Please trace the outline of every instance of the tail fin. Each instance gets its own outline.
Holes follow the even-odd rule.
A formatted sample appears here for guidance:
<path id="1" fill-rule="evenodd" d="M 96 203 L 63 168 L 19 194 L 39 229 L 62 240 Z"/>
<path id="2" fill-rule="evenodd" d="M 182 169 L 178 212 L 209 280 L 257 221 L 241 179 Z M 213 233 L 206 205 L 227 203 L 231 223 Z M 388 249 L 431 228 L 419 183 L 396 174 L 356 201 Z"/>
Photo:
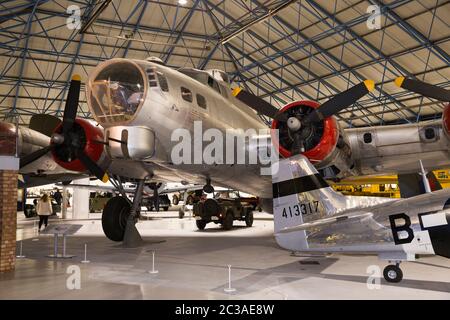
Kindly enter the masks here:
<path id="1" fill-rule="evenodd" d="M 289 250 L 299 251 L 308 249 L 308 244 L 305 230 L 287 233 L 277 234 L 281 229 L 297 226 L 303 223 L 323 218 L 328 215 L 334 214 L 339 209 L 345 208 L 346 200 L 344 196 L 334 191 L 322 177 L 308 159 L 302 155 L 297 155 L 287 159 L 283 159 L 272 165 L 272 171 L 274 218 L 274 228 L 277 243 L 282 247 Z"/>

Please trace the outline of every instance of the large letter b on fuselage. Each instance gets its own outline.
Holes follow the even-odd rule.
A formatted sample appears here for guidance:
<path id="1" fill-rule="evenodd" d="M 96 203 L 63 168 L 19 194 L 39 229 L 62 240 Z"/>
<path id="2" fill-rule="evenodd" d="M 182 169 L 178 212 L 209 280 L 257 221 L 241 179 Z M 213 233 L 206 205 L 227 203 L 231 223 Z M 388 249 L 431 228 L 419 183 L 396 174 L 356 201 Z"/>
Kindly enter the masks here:
<path id="1" fill-rule="evenodd" d="M 414 233 L 412 229 L 410 228 L 411 224 L 411 221 L 408 215 L 401 213 L 402 214 L 397 214 L 389 216 L 390 223 L 393 234 L 394 241 L 396 245 L 410 243 L 414 238 Z M 404 238 L 400 238 L 398 234 L 402 231 L 403 231 L 407 233 L 408 237 Z M 399 225 L 397 225 L 397 220 L 403 220 L 404 222 L 403 224 Z"/>

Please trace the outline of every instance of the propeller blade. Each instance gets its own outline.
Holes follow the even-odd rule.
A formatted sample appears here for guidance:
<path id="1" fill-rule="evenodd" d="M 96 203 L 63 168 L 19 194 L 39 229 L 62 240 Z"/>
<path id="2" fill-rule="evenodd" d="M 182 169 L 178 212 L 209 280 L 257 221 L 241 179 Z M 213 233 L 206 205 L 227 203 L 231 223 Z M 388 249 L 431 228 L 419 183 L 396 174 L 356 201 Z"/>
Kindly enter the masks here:
<path id="1" fill-rule="evenodd" d="M 450 91 L 440 87 L 423 82 L 419 80 L 409 79 L 401 76 L 395 79 L 395 83 L 397 86 L 410 91 L 423 95 L 423 96 L 433 98 L 445 102 L 450 102 Z"/>
<path id="2" fill-rule="evenodd" d="M 62 121 L 58 118 L 54 116 L 47 114 L 36 114 L 31 117 L 30 121 L 29 126 L 30 129 L 34 130 L 46 135 L 46 136 L 51 137 L 55 129 L 60 125 Z"/>
<path id="3" fill-rule="evenodd" d="M 237 88 L 233 90 L 232 95 L 245 104 L 256 111 L 260 114 L 264 115 L 272 119 L 275 119 L 279 121 L 287 121 L 287 116 L 283 114 L 279 113 L 279 109 L 275 107 L 261 98 L 248 92 L 241 89 L 242 88 Z"/>
<path id="4" fill-rule="evenodd" d="M 36 151 L 21 158 L 20 159 L 20 168 L 21 168 L 36 160 L 40 158 L 49 152 L 53 147 L 54 146 L 50 144 L 50 145 Z"/>
<path id="5" fill-rule="evenodd" d="M 366 80 L 338 94 L 323 104 L 317 109 L 310 113 L 305 119 L 305 121 L 310 122 L 318 122 L 326 118 L 336 114 L 340 111 L 350 106 L 362 97 L 368 93 L 374 90 L 375 84 L 373 80 Z"/>
<path id="6" fill-rule="evenodd" d="M 81 77 L 78 75 L 74 75 L 72 78 L 67 97 L 64 111 L 63 122 L 63 133 L 66 134 L 72 127 L 76 117 L 78 107 L 80 90 L 81 86 Z"/>
<path id="7" fill-rule="evenodd" d="M 105 183 L 108 182 L 109 178 L 106 172 L 101 168 L 88 156 L 83 152 L 82 151 L 78 152 L 77 151 L 77 156 L 83 164 L 89 171 L 89 172 L 93 174 L 100 180 Z"/>

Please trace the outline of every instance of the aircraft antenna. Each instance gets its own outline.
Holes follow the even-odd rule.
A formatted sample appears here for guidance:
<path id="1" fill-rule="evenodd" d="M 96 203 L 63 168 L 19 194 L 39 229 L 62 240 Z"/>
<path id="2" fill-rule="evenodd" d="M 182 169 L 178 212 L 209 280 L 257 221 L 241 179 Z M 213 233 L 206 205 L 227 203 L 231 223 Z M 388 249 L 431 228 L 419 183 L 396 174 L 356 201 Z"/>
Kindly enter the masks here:
<path id="1" fill-rule="evenodd" d="M 421 171 L 422 180 L 424 185 L 425 191 L 427 193 L 431 193 L 431 188 L 429 182 L 427 178 L 427 174 L 423 166 L 422 160 L 419 160 L 420 167 Z"/>

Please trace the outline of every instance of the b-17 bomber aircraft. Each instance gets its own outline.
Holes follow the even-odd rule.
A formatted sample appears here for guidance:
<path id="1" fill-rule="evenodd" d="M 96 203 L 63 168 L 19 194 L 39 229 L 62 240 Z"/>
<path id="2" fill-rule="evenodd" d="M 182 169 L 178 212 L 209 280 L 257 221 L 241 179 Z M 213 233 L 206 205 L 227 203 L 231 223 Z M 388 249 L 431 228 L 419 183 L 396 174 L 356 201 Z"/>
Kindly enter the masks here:
<path id="1" fill-rule="evenodd" d="M 426 179 L 426 173 L 422 166 L 422 175 L 427 193 L 405 199 L 392 199 L 371 197 L 345 196 L 333 190 L 304 155 L 296 155 L 276 163 L 273 176 L 274 210 L 274 225 L 276 240 L 281 247 L 293 251 L 323 253 L 335 253 L 376 254 L 382 259 L 396 263 L 385 267 L 383 274 L 387 282 L 398 282 L 402 280 L 403 273 L 399 266 L 402 261 L 414 261 L 418 255 L 437 255 L 450 258 L 450 188 L 432 192 Z"/>
<path id="2" fill-rule="evenodd" d="M 261 175 L 261 163 L 246 163 L 218 161 L 209 164 L 197 159 L 210 145 L 201 134 L 209 129 L 224 133 L 232 131 L 238 139 L 246 140 L 245 131 L 249 129 L 257 130 L 256 139 L 268 141 L 258 146 L 257 154 L 269 154 L 274 146 L 283 158 L 301 153 L 313 162 L 316 168 L 322 170 L 329 168 L 339 177 L 380 173 L 406 173 L 416 175 L 416 167 L 411 159 L 422 159 L 425 169 L 430 170 L 450 166 L 450 106 L 445 108 L 442 120 L 417 124 L 358 129 L 341 129 L 333 115 L 351 105 L 374 88 L 374 81 L 367 80 L 343 92 L 321 105 L 311 101 L 296 101 L 279 110 L 254 95 L 239 89 L 232 91 L 227 74 L 218 70 L 200 70 L 189 68 L 174 69 L 166 66 L 155 57 L 146 60 L 112 59 L 101 63 L 91 73 L 86 84 L 88 105 L 96 124 L 76 117 L 81 78 L 75 76 L 70 85 L 62 122 L 53 116 L 41 115 L 34 117 L 32 128 L 19 128 L 19 154 L 21 158 L 21 172 L 24 176 L 45 177 L 48 182 L 53 174 L 60 174 L 56 179 L 72 181 L 77 174 L 91 174 L 104 181 L 109 179 L 119 190 L 123 182 L 132 181 L 137 185 L 133 201 L 124 201 L 125 196 L 113 198 L 101 217 L 109 229 L 103 229 L 108 238 L 118 240 L 110 234 L 120 234 L 125 243 L 131 246 L 141 240 L 135 227 L 142 192 L 146 184 L 165 182 L 188 182 L 192 184 L 204 184 L 206 193 L 213 191 L 213 185 L 239 190 L 260 197 L 262 209 L 272 212 L 272 184 L 270 175 Z M 174 139 L 173 134 L 178 128 L 191 137 L 192 162 L 173 163 L 172 152 L 180 144 L 181 138 Z M 409 79 L 397 82 L 405 88 L 417 91 L 424 87 L 427 95 L 445 101 L 450 101 L 447 90 Z M 232 150 L 232 155 L 243 154 L 247 160 L 253 150 L 247 144 L 236 144 Z M 280 138 L 271 142 L 270 130 L 259 115 L 264 115 L 273 119 L 272 128 L 278 130 Z M 1 123 L 2 131 L 13 131 L 12 124 Z M 391 142 L 396 148 L 386 148 Z"/>

